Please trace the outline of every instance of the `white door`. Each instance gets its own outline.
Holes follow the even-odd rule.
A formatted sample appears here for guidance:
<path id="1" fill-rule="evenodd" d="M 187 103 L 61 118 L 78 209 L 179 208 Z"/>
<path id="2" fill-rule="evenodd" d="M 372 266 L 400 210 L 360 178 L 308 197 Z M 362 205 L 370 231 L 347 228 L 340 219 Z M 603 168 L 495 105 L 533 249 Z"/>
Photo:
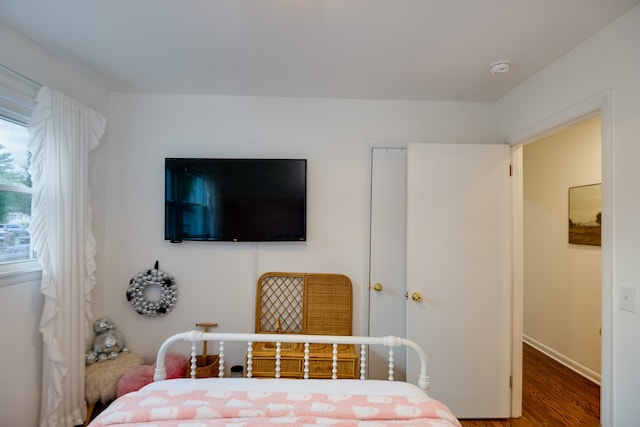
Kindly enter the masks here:
<path id="1" fill-rule="evenodd" d="M 430 144 L 409 144 L 407 160 L 407 286 L 409 297 L 407 308 L 407 334 L 424 348 L 429 359 L 430 395 L 442 401 L 460 418 L 501 418 L 510 416 L 511 332 L 511 307 L 510 292 L 511 260 L 510 147 L 503 145 Z M 408 374 L 412 379 L 416 374 L 415 361 L 410 356 Z M 419 303 L 412 300 L 413 293 L 423 298 Z"/>
<path id="2" fill-rule="evenodd" d="M 406 331 L 406 250 L 406 148 L 373 148 L 372 153 L 371 188 L 371 234 L 369 304 L 369 335 L 374 336 L 382 336 L 391 335 L 405 337 Z M 383 379 L 388 378 L 388 353 L 382 348 L 371 348 L 369 352 L 368 378 Z M 406 352 L 402 349 L 395 349 L 393 355 L 395 367 L 394 372 L 394 380 L 404 380 L 406 372 Z"/>

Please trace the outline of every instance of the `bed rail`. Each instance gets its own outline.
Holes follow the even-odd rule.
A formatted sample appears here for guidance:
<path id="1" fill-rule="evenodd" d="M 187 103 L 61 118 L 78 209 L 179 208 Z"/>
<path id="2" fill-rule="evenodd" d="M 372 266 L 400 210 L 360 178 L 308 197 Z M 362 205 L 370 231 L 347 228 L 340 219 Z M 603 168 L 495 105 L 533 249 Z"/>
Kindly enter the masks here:
<path id="1" fill-rule="evenodd" d="M 337 379 L 337 349 L 339 344 L 360 345 L 360 380 L 366 379 L 366 352 L 367 346 L 375 345 L 389 348 L 389 356 L 388 360 L 389 370 L 388 380 L 393 380 L 394 363 L 393 358 L 393 348 L 403 346 L 411 348 L 419 358 L 420 366 L 418 385 L 421 389 L 427 391 L 429 384 L 429 378 L 427 374 L 427 360 L 425 352 L 414 342 L 408 339 L 393 336 L 375 337 L 286 334 L 229 333 L 228 333 L 208 332 L 194 330 L 176 334 L 168 338 L 161 346 L 157 354 L 156 367 L 154 375 L 154 381 L 166 380 L 165 356 L 168 350 L 173 344 L 182 341 L 191 342 L 191 377 L 195 377 L 196 344 L 205 341 L 219 342 L 219 377 L 224 377 L 224 342 L 245 342 L 247 346 L 247 377 L 251 377 L 253 343 L 262 342 L 276 343 L 275 361 L 276 365 L 275 375 L 278 379 L 282 343 L 304 343 L 305 351 L 305 366 L 308 366 L 309 344 L 333 344 L 333 356 L 332 360 L 333 368 L 332 378 Z M 307 378 L 307 371 L 304 376 Z"/>

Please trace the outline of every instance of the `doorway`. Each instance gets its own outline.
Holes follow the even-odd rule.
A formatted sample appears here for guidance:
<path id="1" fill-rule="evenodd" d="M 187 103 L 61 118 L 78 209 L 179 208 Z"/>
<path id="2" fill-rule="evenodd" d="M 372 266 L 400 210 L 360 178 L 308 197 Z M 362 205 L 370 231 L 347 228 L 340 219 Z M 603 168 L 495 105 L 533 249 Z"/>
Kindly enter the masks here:
<path id="1" fill-rule="evenodd" d="M 593 198 L 585 197 L 570 203 L 569 191 L 588 190 L 601 190 L 601 116 L 595 115 L 562 130 L 523 146 L 524 281 L 523 338 L 526 343 L 593 381 L 599 384 L 601 379 L 601 325 L 602 289 L 601 250 L 599 242 L 584 240 L 573 241 L 568 238 L 567 225 L 570 221 L 582 230 L 600 234 L 601 202 L 596 191 Z M 595 210 L 584 209 L 578 202 L 594 202 Z M 578 219 L 568 218 L 569 205 L 575 207 Z"/>
<path id="2" fill-rule="evenodd" d="M 514 187 L 514 271 L 513 294 L 514 307 L 513 326 L 513 346 L 514 375 L 512 403 L 512 413 L 514 417 L 521 416 L 521 376 L 517 375 L 522 369 L 522 354 L 523 280 L 523 242 L 516 237 L 523 235 L 522 202 L 522 153 L 524 145 L 560 131 L 589 117 L 599 114 L 601 121 L 601 163 L 602 197 L 601 252 L 601 286 L 602 290 L 601 319 L 601 377 L 600 396 L 601 420 L 603 425 L 611 424 L 613 401 L 612 387 L 613 371 L 613 289 L 612 267 L 613 263 L 612 244 L 612 226 L 613 210 L 612 187 L 612 99 L 611 90 L 606 90 L 575 104 L 571 105 L 505 138 L 504 142 L 513 147 L 514 178 L 521 183 Z"/>

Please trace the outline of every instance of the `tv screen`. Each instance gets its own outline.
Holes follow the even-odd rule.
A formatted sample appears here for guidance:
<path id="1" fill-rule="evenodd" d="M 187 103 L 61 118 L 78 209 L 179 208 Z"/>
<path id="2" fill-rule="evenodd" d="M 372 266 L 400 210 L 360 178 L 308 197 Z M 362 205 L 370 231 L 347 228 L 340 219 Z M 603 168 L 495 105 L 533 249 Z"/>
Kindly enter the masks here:
<path id="1" fill-rule="evenodd" d="M 165 158 L 165 240 L 179 242 L 187 240 L 204 241 L 306 241 L 306 159 L 283 159 Z"/>

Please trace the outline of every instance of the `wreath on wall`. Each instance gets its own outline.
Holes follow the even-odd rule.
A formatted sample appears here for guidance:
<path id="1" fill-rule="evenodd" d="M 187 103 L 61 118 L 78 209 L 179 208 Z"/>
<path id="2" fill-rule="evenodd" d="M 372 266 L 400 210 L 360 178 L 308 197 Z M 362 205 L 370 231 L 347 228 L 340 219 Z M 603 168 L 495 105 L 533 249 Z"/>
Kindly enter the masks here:
<path id="1" fill-rule="evenodd" d="M 174 277 L 159 270 L 158 260 L 156 262 L 154 268 L 143 271 L 138 274 L 130 280 L 129 287 L 126 292 L 127 299 L 138 314 L 148 317 L 159 317 L 164 315 L 171 311 L 177 302 L 177 285 Z M 155 289 L 160 291 L 159 298 L 149 299 L 150 290 Z"/>

